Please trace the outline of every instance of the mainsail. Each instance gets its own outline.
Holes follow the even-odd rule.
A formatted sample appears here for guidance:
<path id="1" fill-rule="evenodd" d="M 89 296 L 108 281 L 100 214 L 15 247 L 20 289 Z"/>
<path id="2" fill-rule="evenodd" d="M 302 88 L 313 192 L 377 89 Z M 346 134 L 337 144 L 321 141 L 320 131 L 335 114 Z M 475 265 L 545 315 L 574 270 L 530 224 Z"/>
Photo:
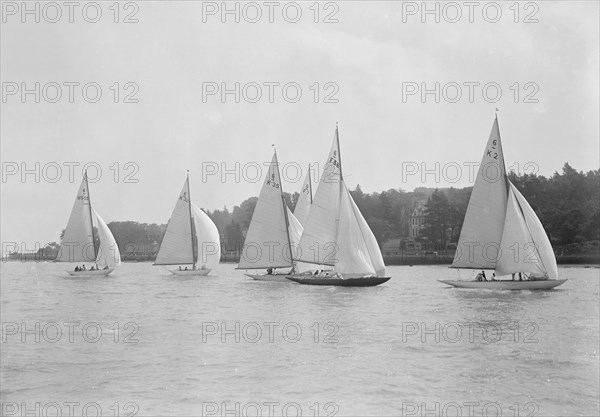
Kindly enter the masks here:
<path id="1" fill-rule="evenodd" d="M 170 218 L 154 265 L 180 265 L 191 264 L 195 266 L 197 263 L 208 268 L 214 267 L 220 261 L 220 239 L 217 227 L 205 213 L 191 202 L 188 176 L 185 182 Z"/>
<path id="2" fill-rule="evenodd" d="M 61 244 L 61 248 L 56 259 L 57 262 L 95 262 L 100 268 L 107 267 L 112 268 L 121 264 L 119 248 L 110 230 L 104 221 L 92 207 L 89 190 L 87 171 L 81 182 Z M 94 240 L 94 217 L 96 220 L 100 245 L 99 250 L 96 251 Z"/>
<path id="3" fill-rule="evenodd" d="M 245 240 L 241 258 L 237 269 L 287 268 L 293 266 L 292 245 L 298 238 L 298 233 L 302 233 L 300 224 L 289 210 L 284 200 L 280 174 L 276 153 L 274 153 L 272 160 L 256 204 Z"/>
<path id="4" fill-rule="evenodd" d="M 530 274 L 535 277 L 558 278 L 556 260 L 551 245 L 542 225 L 534 211 L 519 191 L 508 179 L 506 175 L 497 118 L 496 118 L 470 199 L 453 264 L 453 268 L 494 269 L 498 276 L 502 276 L 521 272 Z"/>
<path id="5" fill-rule="evenodd" d="M 344 278 L 355 278 L 371 276 L 383 277 L 385 273 L 385 267 L 379 246 L 372 232 L 354 201 L 343 178 L 339 142 L 338 128 L 336 128 L 332 147 L 310 210 L 304 232 L 300 240 L 300 260 L 309 263 L 334 266 L 333 270 Z"/>
<path id="6" fill-rule="evenodd" d="M 497 118 L 496 118 L 478 171 L 467 209 L 452 267 L 457 268 L 486 269 L 494 269 L 497 259 L 497 250 L 502 238 L 508 198 L 505 165 Z"/>
<path id="7" fill-rule="evenodd" d="M 157 265 L 171 265 L 194 264 L 196 261 L 194 244 L 195 234 L 192 229 L 191 212 L 189 185 L 189 178 L 186 179 L 168 223 L 162 242 L 154 264 Z"/>
<path id="8" fill-rule="evenodd" d="M 304 262 L 331 266 L 335 265 L 337 248 L 336 248 L 338 225 L 338 219 L 341 190 L 341 168 L 339 150 L 338 130 L 336 129 L 332 146 L 326 163 L 323 170 L 317 190 L 314 197 L 299 245 L 299 260 Z"/>
<path id="9" fill-rule="evenodd" d="M 310 166 L 309 166 L 306 177 L 298 198 L 294 211 L 294 216 L 297 218 L 301 225 L 305 226 L 309 211 L 312 204 L 313 199 L 312 190 L 312 184 L 310 172 Z"/>
<path id="10" fill-rule="evenodd" d="M 94 244 L 94 237 L 90 197 L 87 177 L 87 173 L 85 173 L 79 188 L 61 243 L 61 247 L 56 260 L 58 262 L 94 262 L 96 259 L 96 252 Z"/>

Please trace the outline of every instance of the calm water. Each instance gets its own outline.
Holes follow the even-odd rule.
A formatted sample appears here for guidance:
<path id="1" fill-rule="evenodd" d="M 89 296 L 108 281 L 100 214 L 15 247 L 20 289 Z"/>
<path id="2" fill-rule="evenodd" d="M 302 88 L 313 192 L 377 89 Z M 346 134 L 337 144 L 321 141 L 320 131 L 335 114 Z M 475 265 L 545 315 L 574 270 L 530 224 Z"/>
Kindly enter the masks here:
<path id="1" fill-rule="evenodd" d="M 231 265 L 220 265 L 212 277 L 188 279 L 169 276 L 166 270 L 146 264 L 125 264 L 111 277 L 96 279 L 68 278 L 64 272 L 65 265 L 46 263 L 2 263 L 1 298 L 2 327 L 1 392 L 3 412 L 7 415 L 22 415 L 25 406 L 32 415 L 99 415 L 226 415 L 370 415 L 470 415 L 506 416 L 599 415 L 599 268 L 560 268 L 560 275 L 570 280 L 558 289 L 544 292 L 498 292 L 450 289 L 435 280 L 456 277 L 457 272 L 441 266 L 388 267 L 392 280 L 377 288 L 326 288 L 250 281 Z"/>

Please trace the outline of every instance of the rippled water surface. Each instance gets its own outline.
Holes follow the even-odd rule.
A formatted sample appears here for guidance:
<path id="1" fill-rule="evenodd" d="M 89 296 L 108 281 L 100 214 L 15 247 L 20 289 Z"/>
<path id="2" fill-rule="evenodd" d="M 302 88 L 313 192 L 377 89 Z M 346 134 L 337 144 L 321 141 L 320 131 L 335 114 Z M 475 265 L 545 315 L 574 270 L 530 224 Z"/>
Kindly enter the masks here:
<path id="1" fill-rule="evenodd" d="M 125 265 L 107 278 L 71 278 L 64 273 L 65 266 L 54 263 L 2 263 L 1 296 L 2 331 L 1 392 L 3 412 L 21 414 L 23 406 L 54 416 L 57 406 L 66 416 L 70 406 L 76 415 L 168 415 L 290 415 L 415 415 L 428 412 L 439 415 L 508 415 L 599 415 L 599 268 L 560 268 L 560 276 L 570 280 L 553 291 L 485 291 L 448 288 L 435 280 L 456 277 L 456 271 L 440 266 L 388 267 L 392 279 L 382 286 L 370 288 L 317 287 L 251 281 L 229 264 L 219 265 L 213 276 L 193 278 L 172 277 L 164 269 L 144 263 Z"/>

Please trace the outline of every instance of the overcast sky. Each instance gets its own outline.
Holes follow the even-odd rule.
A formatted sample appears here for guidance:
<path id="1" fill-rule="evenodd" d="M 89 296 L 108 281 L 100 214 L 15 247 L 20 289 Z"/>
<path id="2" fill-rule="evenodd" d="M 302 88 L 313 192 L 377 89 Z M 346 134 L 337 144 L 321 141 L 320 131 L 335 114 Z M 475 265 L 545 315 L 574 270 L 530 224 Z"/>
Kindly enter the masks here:
<path id="1" fill-rule="evenodd" d="M 102 15 L 96 24 L 85 21 L 96 19 L 94 7 L 75 7 L 71 24 L 66 6 L 58 23 L 56 9 L 40 7 L 40 23 L 35 23 L 35 15 L 21 15 L 21 2 L 4 2 L 1 36 L 1 76 L 2 80 L 1 139 L 2 166 L 1 242 L 56 242 L 68 218 L 86 162 L 102 169 L 102 178 L 89 186 L 94 207 L 107 222 L 119 220 L 166 223 L 189 168 L 192 200 L 206 209 L 229 208 L 258 193 L 263 179 L 256 179 L 256 166 L 271 161 L 272 145 L 276 143 L 280 164 L 296 163 L 304 169 L 310 163 L 322 166 L 329 150 L 336 122 L 340 125 L 341 156 L 347 184 L 370 192 L 396 188 L 470 186 L 468 163 L 479 163 L 497 107 L 507 166 L 545 175 L 560 171 L 565 161 L 581 171 L 599 169 L 599 7 L 596 1 L 531 2 L 514 7 L 512 2 L 499 2 L 501 12 L 483 1 L 471 11 L 459 1 L 460 10 L 431 2 L 428 7 L 440 9 L 439 24 L 433 14 L 422 15 L 421 2 L 340 2 L 314 7 L 312 2 L 298 3 L 303 14 L 297 20 L 295 4 L 277 3 L 270 23 L 269 8 L 259 1 L 263 17 L 255 24 L 257 8 L 240 5 L 240 23 L 235 23 L 235 15 L 221 15 L 221 2 L 150 2 L 122 4 L 117 17 L 110 1 L 101 4 Z M 292 164 L 284 175 L 285 192 L 299 191 L 303 181 Z M 235 103 L 235 95 L 208 94 L 214 86 L 232 89 L 240 82 L 240 103 Z M 21 96 L 22 86 L 35 91 L 35 82 L 40 82 L 40 104 L 33 93 Z M 433 92 L 424 97 L 414 88 L 434 90 L 439 82 L 439 104 Z M 35 172 L 38 163 L 39 183 L 33 173 L 22 177 L 23 167 Z M 94 102 L 94 85 L 101 86 L 102 96 Z M 68 163 L 78 163 L 71 182 Z M 294 104 L 295 88 L 300 87 L 302 96 Z M 256 100 L 256 85 L 261 86 L 262 96 Z M 59 165 L 63 176 L 53 182 Z M 85 99 L 81 86 L 90 83 Z M 75 92 L 70 103 L 68 82 Z M 61 87 L 62 96 L 58 98 L 55 82 Z M 221 169 L 230 171 L 223 182 Z M 432 172 L 422 178 L 422 167 Z M 269 84 L 273 90 L 273 103 L 269 97 Z M 434 175 L 439 162 L 439 182 Z M 126 17 L 138 23 L 122 23 Z"/>

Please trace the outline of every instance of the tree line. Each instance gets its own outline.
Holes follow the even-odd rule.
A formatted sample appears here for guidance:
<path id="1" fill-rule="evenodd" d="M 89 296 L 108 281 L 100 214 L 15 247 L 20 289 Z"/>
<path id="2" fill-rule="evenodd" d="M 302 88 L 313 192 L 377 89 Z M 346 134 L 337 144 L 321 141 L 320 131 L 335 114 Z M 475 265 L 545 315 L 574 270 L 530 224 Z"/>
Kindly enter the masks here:
<path id="1" fill-rule="evenodd" d="M 364 193 L 358 185 L 351 193 L 357 205 L 373 232 L 380 246 L 390 239 L 409 239 L 418 240 L 434 248 L 445 248 L 449 244 L 458 240 L 472 188 L 417 188 L 410 192 L 398 188 L 380 192 Z M 600 170 L 585 172 L 577 171 L 566 162 L 561 173 L 555 172 L 550 178 L 539 175 L 509 173 L 509 178 L 526 198 L 539 217 L 552 243 L 556 247 L 600 240 Z M 137 253 L 143 259 L 153 259 L 162 239 L 166 225 L 139 223 L 132 220 L 108 223 L 122 253 Z M 226 207 L 220 210 L 206 211 L 219 230 L 223 251 L 241 251 L 258 197 L 250 197 L 230 210 Z M 409 236 L 410 228 L 409 223 L 415 207 L 422 207 L 422 224 L 417 237 Z M 293 212 L 299 196 L 298 192 L 283 194 L 288 205 Z"/>

